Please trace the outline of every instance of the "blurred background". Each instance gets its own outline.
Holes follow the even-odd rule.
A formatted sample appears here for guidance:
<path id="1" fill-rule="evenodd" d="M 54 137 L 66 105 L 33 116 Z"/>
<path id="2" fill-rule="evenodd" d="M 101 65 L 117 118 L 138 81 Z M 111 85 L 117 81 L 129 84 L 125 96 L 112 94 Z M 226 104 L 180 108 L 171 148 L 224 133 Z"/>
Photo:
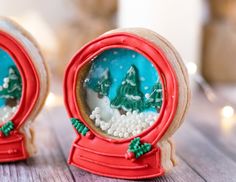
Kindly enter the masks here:
<path id="1" fill-rule="evenodd" d="M 40 0 L 42 1 L 30 0 L 0 0 L 0 16 L 8 16 L 14 19 L 29 31 L 39 43 L 42 49 L 53 74 L 62 77 L 65 66 L 75 52 L 83 45 L 94 38 L 108 30 L 119 27 L 146 27 L 154 30 L 168 39 L 177 49 L 180 53 L 191 73 L 197 70 L 211 83 L 233 83 L 236 79 L 236 72 L 233 70 L 235 63 L 234 59 L 236 39 L 235 35 L 236 31 L 236 0 L 189 0 L 191 1 L 178 0 L 178 2 L 167 0 L 163 1 L 159 0 L 68 0 Z"/>
<path id="2" fill-rule="evenodd" d="M 217 108 L 215 114 L 223 119 L 228 118 L 226 122 L 223 122 L 223 128 L 235 128 L 235 116 L 234 111 L 236 100 L 236 94 L 234 86 L 236 82 L 236 17 L 236 0 L 180 0 L 176 1 L 170 0 L 70 0 L 20 0 L 0 0 L 0 15 L 10 17 L 20 24 L 33 35 L 41 47 L 47 62 L 50 68 L 51 74 L 53 79 L 61 81 L 63 77 L 63 73 L 66 65 L 75 52 L 86 43 L 103 33 L 111 29 L 119 27 L 144 27 L 152 29 L 166 38 L 174 45 L 181 55 L 189 71 L 193 90 L 201 90 L 208 101 Z M 53 83 L 52 88 L 48 98 L 47 106 L 51 106 L 57 104 L 58 100 L 62 100 L 61 92 L 57 96 Z"/>
<path id="3" fill-rule="evenodd" d="M 233 0 L 189 0 L 191 1 L 178 0 L 178 2 L 167 0 L 163 1 L 159 0 L 69 0 L 53 0 L 49 1 L 45 0 L 38 1 L 26 0 L 7 0 L 0 0 L 0 15 L 5 16 L 9 16 L 14 19 L 28 30 L 35 38 L 39 42 L 53 74 L 62 77 L 65 66 L 75 52 L 83 45 L 108 30 L 118 27 L 146 27 L 154 30 L 168 39 L 177 49 L 191 71 L 195 72 L 196 69 L 203 74 L 206 79 L 212 83 L 219 82 L 234 82 L 236 79 L 235 71 L 230 71 L 234 62 L 234 45 L 236 40 L 235 36 L 236 10 L 236 2 Z"/>

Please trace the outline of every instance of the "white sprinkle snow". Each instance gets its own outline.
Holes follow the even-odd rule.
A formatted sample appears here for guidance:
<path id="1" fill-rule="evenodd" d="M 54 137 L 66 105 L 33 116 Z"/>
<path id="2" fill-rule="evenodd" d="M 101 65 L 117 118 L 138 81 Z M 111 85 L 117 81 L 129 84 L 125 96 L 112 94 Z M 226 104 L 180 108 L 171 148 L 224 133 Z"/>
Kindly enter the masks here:
<path id="1" fill-rule="evenodd" d="M 125 97 L 130 100 L 140 100 L 142 98 L 140 96 L 136 96 L 127 94 L 125 94 Z"/>
<path id="2" fill-rule="evenodd" d="M 141 81 L 145 81 L 145 78 L 143 77 L 140 78 Z"/>
<path id="3" fill-rule="evenodd" d="M 99 98 L 97 97 L 97 93 L 90 89 L 86 89 L 87 93 L 87 103 L 92 112 L 91 113 L 89 117 L 93 121 L 95 126 L 101 129 L 104 133 L 109 135 L 113 137 L 124 138 L 128 138 L 132 136 L 136 135 L 140 133 L 152 125 L 157 119 L 159 114 L 155 112 L 145 112 L 139 113 L 136 111 L 131 112 L 127 112 L 125 115 L 121 115 L 118 110 L 110 107 L 110 102 L 108 97 L 104 96 L 103 98 Z M 138 97 L 134 96 L 130 96 L 135 98 L 138 99 L 139 95 Z"/>
<path id="4" fill-rule="evenodd" d="M 9 121 L 16 112 L 18 109 L 18 104 L 17 106 L 11 107 L 8 106 L 0 107 L 0 123 Z"/>
<path id="5" fill-rule="evenodd" d="M 132 86 L 136 86 L 136 83 L 128 79 L 124 81 L 128 83 Z"/>
<path id="6" fill-rule="evenodd" d="M 108 121 L 103 121 L 100 114 L 100 108 L 96 107 L 92 112 L 90 116 L 90 118 L 94 121 L 95 125 L 101 129 L 102 131 L 111 136 L 121 138 L 126 138 L 139 134 L 143 131 L 149 127 L 154 124 L 158 117 L 158 113 L 152 112 L 139 113 L 136 111 L 132 112 L 128 112 L 124 115 L 117 114 L 112 116 L 110 120 Z"/>
<path id="7" fill-rule="evenodd" d="M 150 98 L 150 94 L 146 93 L 145 96 L 145 98 L 148 98 L 146 99 Z"/>

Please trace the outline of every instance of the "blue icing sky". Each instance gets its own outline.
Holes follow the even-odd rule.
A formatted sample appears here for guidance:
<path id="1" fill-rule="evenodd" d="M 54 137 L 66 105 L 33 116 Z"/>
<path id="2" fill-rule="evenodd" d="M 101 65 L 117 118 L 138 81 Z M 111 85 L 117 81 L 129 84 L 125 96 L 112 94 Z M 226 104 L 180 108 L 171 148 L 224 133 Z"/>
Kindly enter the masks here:
<path id="1" fill-rule="evenodd" d="M 108 95 L 110 100 L 114 99 L 115 96 L 120 85 L 131 65 L 135 65 L 138 71 L 140 83 L 140 89 L 144 95 L 151 92 L 153 85 L 157 82 L 158 78 L 158 72 L 150 61 L 142 55 L 134 51 L 129 49 L 119 48 L 113 48 L 103 52 L 94 59 L 89 73 L 87 78 L 89 79 L 88 85 L 92 85 L 96 84 L 99 79 L 102 75 L 103 72 L 107 69 L 109 70 L 112 80 L 112 84 L 110 88 L 109 95 Z"/>
<path id="2" fill-rule="evenodd" d="M 4 84 L 3 83 L 3 78 L 5 78 L 8 74 L 8 68 L 13 65 L 15 65 L 14 61 L 13 60 L 8 53 L 4 51 L 4 50 L 0 48 L 0 63 L 1 61 L 0 68 L 0 85 Z M 4 99 L 0 99 L 0 106 L 1 108 L 4 104 Z"/>

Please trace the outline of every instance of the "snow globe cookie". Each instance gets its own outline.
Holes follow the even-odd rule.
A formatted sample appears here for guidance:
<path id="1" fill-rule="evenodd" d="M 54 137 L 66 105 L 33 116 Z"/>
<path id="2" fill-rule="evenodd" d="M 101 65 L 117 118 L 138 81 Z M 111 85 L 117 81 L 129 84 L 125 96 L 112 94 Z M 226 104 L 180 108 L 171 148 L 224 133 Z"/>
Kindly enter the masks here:
<path id="1" fill-rule="evenodd" d="M 0 86 L 0 162 L 8 162 L 26 159 L 32 155 L 35 151 L 35 148 L 33 143 L 34 139 L 33 131 L 31 128 L 31 123 L 34 119 L 42 107 L 42 106 L 47 95 L 48 87 L 48 80 L 46 67 L 42 57 L 35 43 L 27 32 L 26 32 L 18 25 L 10 20 L 5 18 L 0 18 Z"/>
<path id="2" fill-rule="evenodd" d="M 175 165 L 175 155 L 174 148 L 171 137 L 181 124 L 189 105 L 190 95 L 188 77 L 186 69 L 176 50 L 164 38 L 152 31 L 141 28 L 132 28 L 128 29 L 118 29 L 108 32 L 89 43 L 79 50 L 72 59 L 66 70 L 64 80 L 64 97 L 66 107 L 77 136 L 72 146 L 68 162 L 75 166 L 93 173 L 110 177 L 129 179 L 137 179 L 150 178 L 162 175 Z"/>

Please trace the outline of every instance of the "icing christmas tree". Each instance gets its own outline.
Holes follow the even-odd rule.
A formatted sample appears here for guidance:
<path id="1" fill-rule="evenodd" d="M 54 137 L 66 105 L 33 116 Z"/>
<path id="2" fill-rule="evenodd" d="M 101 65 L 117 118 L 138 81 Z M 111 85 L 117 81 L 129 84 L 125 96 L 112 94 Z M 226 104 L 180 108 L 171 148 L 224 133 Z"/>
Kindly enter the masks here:
<path id="1" fill-rule="evenodd" d="M 8 72 L 8 76 L 3 79 L 3 84 L 4 85 L 0 86 L 0 98 L 6 99 L 5 100 L 5 104 L 10 106 L 12 107 L 16 105 L 18 100 L 21 98 L 22 88 L 22 83 L 19 71 L 18 70 L 16 67 L 17 66 L 10 66 Z"/>
<path id="2" fill-rule="evenodd" d="M 112 49 L 106 51 L 95 58 L 92 64 L 87 76 L 84 81 L 84 86 L 86 93 L 86 99 L 89 110 L 89 118 L 93 121 L 95 126 L 100 129 L 105 133 L 113 137 L 126 138 L 137 135 L 154 124 L 157 120 L 162 103 L 162 86 L 160 81 L 159 83 L 159 76 L 157 71 L 150 61 L 140 54 L 131 50 L 125 49 Z"/>
<path id="3" fill-rule="evenodd" d="M 158 113 L 159 112 L 162 104 L 162 86 L 160 82 L 159 81 L 153 86 L 151 94 L 149 95 L 147 99 L 145 104 L 146 106 L 146 108 L 152 107 L 157 109 Z"/>
<path id="4" fill-rule="evenodd" d="M 118 93 L 115 99 L 111 101 L 111 106 L 125 111 L 137 111 L 139 112 L 143 110 L 143 95 L 139 89 L 139 82 L 137 68 L 133 65 L 132 64 L 126 75 L 121 85 L 118 90 Z"/>
<path id="5" fill-rule="evenodd" d="M 95 90 L 98 94 L 99 98 L 104 97 L 102 96 L 107 96 L 108 94 L 111 83 L 110 75 L 108 70 L 107 68 L 98 82 L 97 87 L 96 86 Z"/>

